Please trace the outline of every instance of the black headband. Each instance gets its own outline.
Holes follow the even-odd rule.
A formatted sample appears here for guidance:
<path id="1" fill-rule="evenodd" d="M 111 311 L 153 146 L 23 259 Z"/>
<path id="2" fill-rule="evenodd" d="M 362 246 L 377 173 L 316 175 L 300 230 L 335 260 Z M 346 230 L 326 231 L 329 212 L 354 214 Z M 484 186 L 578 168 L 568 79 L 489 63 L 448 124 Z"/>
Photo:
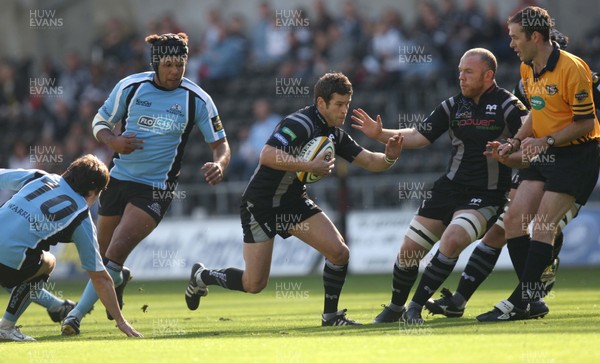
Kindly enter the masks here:
<path id="1" fill-rule="evenodd" d="M 151 64 L 155 71 L 158 71 L 158 65 L 162 59 L 172 57 L 179 57 L 187 59 L 188 51 L 188 46 L 180 36 L 175 34 L 165 34 L 155 41 L 153 43 L 151 49 Z"/>

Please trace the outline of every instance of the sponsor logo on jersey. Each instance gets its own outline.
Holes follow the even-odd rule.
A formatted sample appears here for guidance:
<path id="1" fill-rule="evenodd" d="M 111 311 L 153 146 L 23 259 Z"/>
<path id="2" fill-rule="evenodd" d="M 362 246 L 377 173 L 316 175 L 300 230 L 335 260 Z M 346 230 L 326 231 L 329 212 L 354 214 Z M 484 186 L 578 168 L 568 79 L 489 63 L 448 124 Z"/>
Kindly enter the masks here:
<path id="1" fill-rule="evenodd" d="M 211 119 L 212 126 L 214 131 L 217 132 L 223 130 L 223 126 L 221 121 L 219 115 L 216 116 L 212 118 Z"/>
<path id="2" fill-rule="evenodd" d="M 497 105 L 495 104 L 491 105 L 493 104 L 487 104 L 486 107 L 486 113 L 494 111 L 496 111 L 497 107 Z M 495 112 L 494 113 L 495 115 Z"/>
<path id="3" fill-rule="evenodd" d="M 289 143 L 287 139 L 282 135 L 278 132 L 277 131 L 274 135 L 274 137 L 278 140 L 285 146 L 287 146 Z"/>
<path id="4" fill-rule="evenodd" d="M 147 101 L 140 99 L 136 99 L 135 101 L 135 105 L 145 107 L 151 107 L 152 103 L 151 101 Z"/>
<path id="5" fill-rule="evenodd" d="M 183 116 L 182 108 L 181 105 L 177 104 L 173 104 L 166 112 Z"/>
<path id="6" fill-rule="evenodd" d="M 138 120 L 138 125 L 143 126 L 149 127 L 153 127 L 154 123 L 155 123 L 155 119 L 149 116 L 141 116 Z"/>
<path id="7" fill-rule="evenodd" d="M 292 130 L 287 127 L 283 127 L 281 131 L 281 132 L 286 134 L 291 137 L 291 141 L 294 141 L 297 137 L 297 136 Z"/>
<path id="8" fill-rule="evenodd" d="M 486 106 L 486 110 L 485 114 L 494 116 L 496 115 L 497 105 L 495 104 L 487 104 Z"/>
<path id="9" fill-rule="evenodd" d="M 468 101 L 460 98 L 458 98 L 457 101 L 457 110 L 455 116 L 457 118 L 471 118 L 472 116 L 472 111 L 470 105 Z"/>
<path id="10" fill-rule="evenodd" d="M 539 96 L 532 96 L 530 100 L 531 105 L 533 109 L 538 110 L 540 110 L 544 108 L 545 107 L 545 103 L 544 99 Z"/>
<path id="11" fill-rule="evenodd" d="M 497 120 L 491 119 L 487 119 L 467 118 L 469 119 L 452 120 L 451 125 L 453 127 L 457 127 L 476 126 L 477 129 L 499 129 L 499 126 L 494 125 Z"/>
<path id="12" fill-rule="evenodd" d="M 141 116 L 138 120 L 138 125 L 145 129 L 150 128 L 158 130 L 168 130 L 172 129 L 173 124 L 175 120 L 167 118 L 161 117 Z"/>
<path id="13" fill-rule="evenodd" d="M 575 97 L 579 103 L 583 101 L 589 97 L 589 93 L 585 90 L 580 90 L 575 96 Z"/>
<path id="14" fill-rule="evenodd" d="M 558 93 L 558 88 L 556 84 L 552 84 L 550 85 L 546 85 L 546 91 L 548 95 L 553 95 L 557 93 Z"/>

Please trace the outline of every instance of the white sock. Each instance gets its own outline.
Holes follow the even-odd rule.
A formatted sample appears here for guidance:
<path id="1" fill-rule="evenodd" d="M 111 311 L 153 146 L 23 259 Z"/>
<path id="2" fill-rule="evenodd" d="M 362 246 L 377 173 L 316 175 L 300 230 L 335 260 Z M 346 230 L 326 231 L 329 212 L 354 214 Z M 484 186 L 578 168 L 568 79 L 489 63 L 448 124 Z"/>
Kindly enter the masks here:
<path id="1" fill-rule="evenodd" d="M 14 328 L 15 324 L 15 322 L 12 322 L 5 319 L 0 319 L 0 329 L 6 330 L 10 330 Z"/>

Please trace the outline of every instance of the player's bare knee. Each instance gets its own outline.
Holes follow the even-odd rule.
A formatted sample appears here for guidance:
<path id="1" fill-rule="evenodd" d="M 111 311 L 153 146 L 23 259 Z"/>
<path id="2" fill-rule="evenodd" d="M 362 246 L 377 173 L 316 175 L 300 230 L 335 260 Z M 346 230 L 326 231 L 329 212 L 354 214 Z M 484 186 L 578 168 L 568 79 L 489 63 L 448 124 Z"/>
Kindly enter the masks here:
<path id="1" fill-rule="evenodd" d="M 499 249 L 503 247 L 506 243 L 505 230 L 496 224 L 485 234 L 482 240 L 487 245 L 494 248 Z"/>
<path id="2" fill-rule="evenodd" d="M 40 269 L 40 273 L 49 275 L 54 269 L 56 264 L 56 260 L 55 256 L 50 253 L 46 252 L 45 251 L 42 257 Z"/>
<path id="3" fill-rule="evenodd" d="M 510 207 L 505 214 L 504 212 L 503 223 L 504 221 L 505 231 L 509 232 L 509 230 L 513 234 L 525 229 L 522 227 L 528 225 L 529 221 L 523 221 L 523 216 L 519 213 L 511 212 Z"/>
<path id="4" fill-rule="evenodd" d="M 328 254 L 328 256 L 325 256 L 330 262 L 336 265 L 345 265 L 349 260 L 349 249 L 346 245 L 342 243 L 337 246 L 333 251 Z"/>
<path id="5" fill-rule="evenodd" d="M 244 289 L 247 293 L 256 294 L 257 294 L 264 290 L 264 289 L 267 285 L 268 280 L 260 280 L 256 281 L 251 281 L 247 283 L 244 283 Z"/>
<path id="6" fill-rule="evenodd" d="M 441 239 L 439 250 L 446 256 L 451 258 L 458 257 L 462 251 L 470 242 L 460 238 L 456 236 L 449 236 L 451 237 Z"/>

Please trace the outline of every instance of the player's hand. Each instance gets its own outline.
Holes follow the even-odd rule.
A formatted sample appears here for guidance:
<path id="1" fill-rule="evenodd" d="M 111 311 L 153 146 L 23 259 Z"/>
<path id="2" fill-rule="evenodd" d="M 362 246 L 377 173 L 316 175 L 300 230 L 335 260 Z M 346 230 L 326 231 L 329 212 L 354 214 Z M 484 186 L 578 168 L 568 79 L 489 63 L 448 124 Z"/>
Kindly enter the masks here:
<path id="1" fill-rule="evenodd" d="M 117 327 L 125 334 L 129 337 L 143 337 L 143 335 L 137 331 L 125 320 L 121 321 L 123 322 L 117 323 Z"/>
<path id="2" fill-rule="evenodd" d="M 224 179 L 224 173 L 223 168 L 220 163 L 212 162 L 208 162 L 203 165 L 201 169 L 204 173 L 204 177 L 209 185 L 215 185 L 219 183 Z"/>
<path id="3" fill-rule="evenodd" d="M 334 167 L 335 157 L 329 160 L 325 160 L 327 156 L 326 152 L 316 156 L 311 162 L 311 167 L 309 171 L 314 174 L 320 176 L 327 176 L 333 171 Z"/>
<path id="4" fill-rule="evenodd" d="M 521 144 L 521 148 L 523 152 L 523 156 L 528 160 L 531 161 L 536 158 L 540 154 L 542 154 L 546 152 L 548 148 L 548 144 L 544 138 L 538 138 L 528 137 L 523 140 Z"/>
<path id="5" fill-rule="evenodd" d="M 115 136 L 111 137 L 107 145 L 114 151 L 121 154 L 128 154 L 138 149 L 143 149 L 144 140 L 135 138 L 137 136 L 137 132 L 132 134 Z"/>
<path id="6" fill-rule="evenodd" d="M 505 145 L 509 145 L 504 147 L 511 148 L 510 144 L 503 144 L 498 141 L 489 141 L 486 145 L 486 150 L 482 153 L 487 157 L 489 157 L 499 162 L 500 162 L 508 156 L 508 154 L 504 155 L 500 155 L 501 146 Z"/>
<path id="7" fill-rule="evenodd" d="M 359 108 L 353 110 L 353 114 L 351 118 L 354 123 L 350 126 L 361 131 L 367 136 L 375 139 L 381 134 L 382 130 L 382 123 L 380 115 L 377 115 L 376 121 L 371 118 L 363 109 Z"/>
<path id="8" fill-rule="evenodd" d="M 402 151 L 404 138 L 400 133 L 389 138 L 386 145 L 385 152 L 386 157 L 393 160 L 398 159 Z"/>
<path id="9" fill-rule="evenodd" d="M 511 154 L 516 151 L 514 145 L 510 143 L 506 142 L 507 143 L 501 143 L 498 141 L 487 142 L 486 148 L 490 148 L 491 147 L 497 149 L 495 150 L 490 150 L 493 154 L 494 152 L 498 154 L 499 159 L 493 159 L 500 161 L 500 159 L 504 159 L 506 158 Z M 491 155 L 487 155 L 484 151 L 484 155 L 489 156 Z"/>

